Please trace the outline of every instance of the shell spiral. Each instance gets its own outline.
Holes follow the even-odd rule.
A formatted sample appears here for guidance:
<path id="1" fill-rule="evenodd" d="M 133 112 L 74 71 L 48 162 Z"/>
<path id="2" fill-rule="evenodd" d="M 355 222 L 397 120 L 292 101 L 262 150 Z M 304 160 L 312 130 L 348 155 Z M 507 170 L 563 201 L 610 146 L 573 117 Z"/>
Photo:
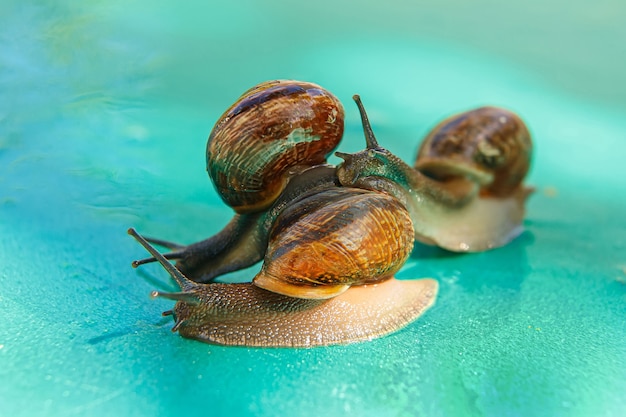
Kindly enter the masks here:
<path id="1" fill-rule="evenodd" d="M 269 207 L 286 186 L 290 176 L 304 168 L 325 163 L 327 157 L 338 145 L 343 135 L 344 123 L 344 110 L 338 99 L 318 85 L 306 82 L 278 80 L 261 83 L 246 92 L 219 119 L 209 137 L 206 150 L 207 170 L 221 198 L 238 213 L 256 212 Z"/>
<path id="2" fill-rule="evenodd" d="M 458 176 L 465 176 L 482 184 L 482 192 L 497 197 L 507 196 L 518 188 L 529 169 L 532 149 L 532 144 L 529 132 L 522 120 L 515 114 L 507 110 L 494 107 L 483 107 L 450 117 L 438 124 L 425 138 L 419 150 L 414 167 L 426 175 L 440 180 L 444 180 Z"/>
<path id="3" fill-rule="evenodd" d="M 336 188 L 307 196 L 284 210 L 278 218 L 272 230 L 262 269 L 253 281 L 257 286 L 281 294 L 299 298 L 329 298 L 338 295 L 353 285 L 371 283 L 389 278 L 400 269 L 411 253 L 414 239 L 413 225 L 407 209 L 396 199 L 383 193 L 353 188 Z"/>

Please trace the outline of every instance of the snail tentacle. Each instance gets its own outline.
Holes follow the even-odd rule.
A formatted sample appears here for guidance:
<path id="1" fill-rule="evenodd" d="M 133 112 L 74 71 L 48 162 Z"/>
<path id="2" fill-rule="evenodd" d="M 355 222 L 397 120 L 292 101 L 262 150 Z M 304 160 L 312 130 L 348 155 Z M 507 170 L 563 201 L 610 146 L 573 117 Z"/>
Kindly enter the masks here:
<path id="1" fill-rule="evenodd" d="M 154 245 L 161 246 L 169 249 L 174 251 L 167 253 L 163 254 L 167 259 L 172 260 L 180 259 L 184 254 L 184 250 L 186 246 L 177 243 L 162 239 L 145 236 L 143 236 L 146 241 Z M 151 263 L 156 262 L 156 258 L 152 257 L 150 257 L 137 260 L 133 261 L 131 265 L 133 268 L 137 268 L 138 266 Z"/>
<path id="2" fill-rule="evenodd" d="M 362 126 L 364 131 L 364 135 L 366 140 L 366 149 L 376 149 L 380 148 L 380 147 L 373 131 L 366 112 L 359 95 L 356 94 L 352 97 L 357 105 L 360 115 L 362 122 Z"/>
<path id="3" fill-rule="evenodd" d="M 167 248 L 171 250 L 177 250 L 184 249 L 186 245 L 179 244 L 171 241 L 145 236 L 144 235 L 144 239 L 151 244 Z"/>
<path id="4" fill-rule="evenodd" d="M 129 228 L 127 232 L 132 236 L 157 260 L 176 282 L 181 289 L 185 290 L 194 287 L 195 283 L 186 277 L 160 253 L 142 236 L 133 228 Z"/>
<path id="5" fill-rule="evenodd" d="M 157 262 L 157 259 L 153 257 L 149 257 L 136 260 L 132 261 L 131 266 L 134 268 L 147 264 Z M 170 252 L 162 254 L 166 259 L 171 260 L 175 260 L 179 259 L 183 257 L 185 252 L 183 251 L 177 251 L 173 252 Z M 147 241 L 153 243 L 152 241 L 146 238 Z"/>
<path id="6" fill-rule="evenodd" d="M 196 305 L 200 303 L 198 297 L 190 293 L 180 292 L 175 293 L 158 291 L 154 291 L 150 294 L 152 298 L 163 298 L 176 301 L 181 301 L 192 305 Z"/>
<path id="7" fill-rule="evenodd" d="M 205 240 L 188 245 L 179 250 L 160 255 L 169 260 L 176 260 L 178 269 L 184 273 L 188 278 L 198 282 L 209 282 L 220 275 L 250 266 L 262 259 L 265 250 L 266 240 L 262 215 L 261 213 L 253 214 L 235 215 L 225 228 L 215 235 Z M 131 262 L 133 267 L 157 261 L 155 256 Z"/>

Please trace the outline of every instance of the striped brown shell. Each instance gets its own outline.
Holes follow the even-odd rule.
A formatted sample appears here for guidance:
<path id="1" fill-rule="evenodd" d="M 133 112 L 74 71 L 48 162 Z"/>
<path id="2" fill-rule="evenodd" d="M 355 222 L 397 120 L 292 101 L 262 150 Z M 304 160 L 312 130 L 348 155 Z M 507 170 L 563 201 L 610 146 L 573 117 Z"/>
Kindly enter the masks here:
<path id="1" fill-rule="evenodd" d="M 415 168 L 427 175 L 440 180 L 444 180 L 459 176 L 465 176 L 476 181 L 482 185 L 482 192 L 493 196 L 500 197 L 509 195 L 519 187 L 529 168 L 532 148 L 530 134 L 523 121 L 515 114 L 505 109 L 493 107 L 482 107 L 450 117 L 438 124 L 425 138 L 419 150 L 415 164 Z"/>
<path id="2" fill-rule="evenodd" d="M 254 284 L 267 290 L 292 297 L 317 299 L 330 298 L 342 293 L 352 285 L 370 283 L 389 278 L 400 269 L 410 254 L 413 247 L 414 236 L 413 225 L 407 210 L 398 200 L 386 194 L 354 188 L 335 188 L 306 197 L 288 207 L 278 218 L 271 232 L 269 244 L 261 271 L 254 279 Z"/>
<path id="3" fill-rule="evenodd" d="M 342 138 L 344 126 L 344 110 L 338 99 L 318 85 L 306 82 L 277 80 L 261 83 L 248 91 L 220 117 L 209 137 L 206 150 L 207 170 L 221 198 L 237 212 L 242 213 L 259 211 L 269 206 L 284 188 L 290 176 L 304 168 L 325 163 L 327 157 L 337 146 Z"/>

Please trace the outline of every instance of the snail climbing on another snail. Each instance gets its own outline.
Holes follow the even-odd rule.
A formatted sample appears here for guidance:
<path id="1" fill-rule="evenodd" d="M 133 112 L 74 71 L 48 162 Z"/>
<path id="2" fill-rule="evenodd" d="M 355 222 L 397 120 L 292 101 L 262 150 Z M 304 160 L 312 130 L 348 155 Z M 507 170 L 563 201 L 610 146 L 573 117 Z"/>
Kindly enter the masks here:
<path id="1" fill-rule="evenodd" d="M 359 99 L 355 96 L 362 118 L 368 148 L 356 154 L 336 153 L 345 160 L 337 167 L 326 164 L 326 157 L 337 147 L 343 132 L 344 109 L 334 95 L 314 84 L 296 81 L 269 81 L 247 91 L 217 122 L 207 142 L 207 170 L 219 194 L 237 213 L 220 233 L 203 241 L 185 246 L 157 239 L 144 238 L 132 229 L 128 230 L 153 256 L 133 263 L 134 267 L 158 260 L 181 287 L 181 293 L 152 293 L 178 301 L 171 312 L 177 320 L 173 330 L 186 337 L 219 344 L 257 346 L 315 346 L 367 340 L 398 330 L 421 315 L 434 301 L 438 288 L 435 280 L 399 281 L 393 278 L 410 254 L 415 239 L 457 250 L 483 250 L 504 244 L 514 236 L 522 217 L 510 214 L 511 199 L 523 204 L 524 192 L 521 185 L 511 192 L 493 197 L 485 196 L 492 177 L 466 161 L 437 163 L 433 157 L 428 169 L 418 163 L 427 157 L 419 157 L 415 170 L 378 145 Z M 263 265 L 251 284 L 212 283 L 216 276 L 252 265 L 263 259 Z M 493 213 L 504 210 L 507 221 L 490 222 L 475 213 L 484 209 L 482 202 L 490 198 L 495 201 Z M 458 212 L 464 221 L 485 221 L 489 224 L 466 227 L 454 216 Z M 439 168 L 444 165 L 469 165 L 457 172 Z M 462 239 L 449 239 L 449 231 L 460 227 Z M 150 243 L 171 248 L 171 252 L 161 255 Z M 467 231 L 485 231 L 474 240 L 467 237 Z M 513 203 L 513 211 L 521 209 Z"/>

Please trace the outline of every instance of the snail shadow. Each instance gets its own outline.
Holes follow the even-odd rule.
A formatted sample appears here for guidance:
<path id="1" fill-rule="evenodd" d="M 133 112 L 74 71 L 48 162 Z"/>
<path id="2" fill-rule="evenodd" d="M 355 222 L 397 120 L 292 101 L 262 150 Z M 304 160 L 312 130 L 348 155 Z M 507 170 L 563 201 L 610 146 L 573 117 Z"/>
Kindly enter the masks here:
<path id="1" fill-rule="evenodd" d="M 518 297 L 523 283 L 531 269 L 527 255 L 527 248 L 534 243 L 535 239 L 532 233 L 527 228 L 523 233 L 511 242 L 502 247 L 482 252 L 468 253 L 451 252 L 437 247 L 416 243 L 410 258 L 415 267 L 406 272 L 413 276 L 430 276 L 438 279 L 442 287 L 442 294 L 453 287 L 471 293 L 502 291 L 510 292 L 513 298 Z"/>
<path id="2" fill-rule="evenodd" d="M 413 250 L 412 251 L 410 257 L 411 260 L 430 259 L 439 259 L 454 258 L 461 257 L 466 255 L 466 253 L 453 252 L 436 246 L 429 245 L 416 241 L 415 241 Z"/>

